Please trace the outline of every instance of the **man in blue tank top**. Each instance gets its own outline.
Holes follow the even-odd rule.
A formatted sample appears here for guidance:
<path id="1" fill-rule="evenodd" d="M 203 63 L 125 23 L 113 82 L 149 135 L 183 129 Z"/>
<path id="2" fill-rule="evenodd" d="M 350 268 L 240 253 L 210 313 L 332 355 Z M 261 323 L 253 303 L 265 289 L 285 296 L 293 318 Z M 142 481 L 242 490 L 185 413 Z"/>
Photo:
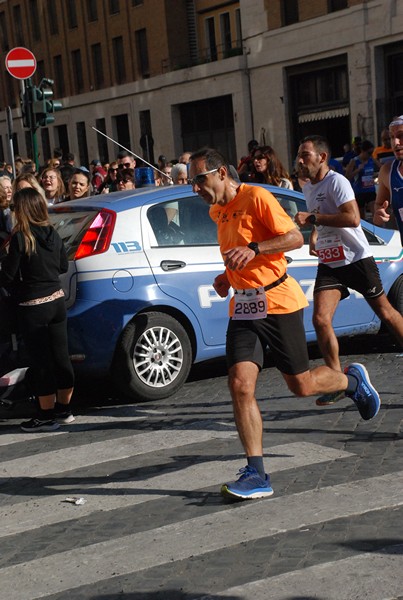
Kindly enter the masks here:
<path id="1" fill-rule="evenodd" d="M 392 148 L 396 159 L 391 162 L 387 163 L 382 166 L 379 172 L 379 185 L 375 205 L 374 216 L 373 223 L 380 226 L 385 225 L 394 218 L 400 234 L 403 246 L 403 114 L 394 118 L 389 127 Z"/>
<path id="2" fill-rule="evenodd" d="M 360 154 L 351 160 L 347 167 L 345 175 L 350 181 L 360 210 L 360 215 L 363 220 L 366 216 L 366 208 L 373 212 L 375 197 L 376 199 L 376 191 L 374 178 L 374 174 L 376 166 L 372 157 L 372 153 L 374 148 L 373 144 L 368 140 L 363 140 Z"/>

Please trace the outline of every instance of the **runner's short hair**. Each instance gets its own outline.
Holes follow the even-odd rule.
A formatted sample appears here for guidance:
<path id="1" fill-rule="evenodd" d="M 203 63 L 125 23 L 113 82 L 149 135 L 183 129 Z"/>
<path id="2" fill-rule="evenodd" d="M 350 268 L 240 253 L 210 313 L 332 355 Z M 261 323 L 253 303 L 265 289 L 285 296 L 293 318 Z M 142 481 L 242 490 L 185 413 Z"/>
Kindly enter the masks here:
<path id="1" fill-rule="evenodd" d="M 301 140 L 300 144 L 311 142 L 317 152 L 326 152 L 330 157 L 331 152 L 329 143 L 325 137 L 320 135 L 308 135 Z"/>
<path id="2" fill-rule="evenodd" d="M 212 148 L 204 147 L 194 152 L 190 157 L 190 161 L 200 159 L 204 159 L 206 164 L 206 170 L 218 169 L 223 166 L 225 166 L 229 177 L 233 179 L 231 171 L 230 166 L 226 158 L 218 151 Z"/>

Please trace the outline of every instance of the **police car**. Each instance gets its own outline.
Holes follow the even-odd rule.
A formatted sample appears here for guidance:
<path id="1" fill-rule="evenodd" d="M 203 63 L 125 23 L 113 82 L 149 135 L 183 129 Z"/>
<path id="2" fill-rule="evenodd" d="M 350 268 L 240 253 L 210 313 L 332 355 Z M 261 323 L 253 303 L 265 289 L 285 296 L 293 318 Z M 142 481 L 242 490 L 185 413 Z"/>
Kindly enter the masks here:
<path id="1" fill-rule="evenodd" d="M 69 257 L 69 272 L 62 278 L 68 310 L 68 329 L 70 350 L 77 374 L 96 375 L 110 373 L 115 384 L 125 396 L 135 401 L 157 400 L 176 393 L 187 379 L 192 364 L 225 355 L 225 338 L 228 316 L 228 300 L 218 296 L 212 286 L 213 279 L 224 270 L 216 236 L 216 227 L 209 217 L 206 203 L 188 185 L 144 188 L 62 203 L 51 208 L 51 220 L 64 241 Z M 385 289 L 393 305 L 403 313 L 403 254 L 398 233 L 363 222 L 364 229 L 379 267 Z M 378 332 L 381 323 L 359 293 L 351 292 L 349 298 L 341 302 L 334 319 L 334 327 L 338 336 Z M 309 301 L 309 307 L 305 311 L 305 325 L 308 342 L 316 339 L 312 324 L 312 305 L 317 259 L 309 254 L 308 242 L 309 230 L 304 230 L 304 247 L 287 253 L 289 273 L 299 281 Z M 302 194 L 275 187 L 265 186 L 273 193 L 291 217 L 306 207 Z"/>

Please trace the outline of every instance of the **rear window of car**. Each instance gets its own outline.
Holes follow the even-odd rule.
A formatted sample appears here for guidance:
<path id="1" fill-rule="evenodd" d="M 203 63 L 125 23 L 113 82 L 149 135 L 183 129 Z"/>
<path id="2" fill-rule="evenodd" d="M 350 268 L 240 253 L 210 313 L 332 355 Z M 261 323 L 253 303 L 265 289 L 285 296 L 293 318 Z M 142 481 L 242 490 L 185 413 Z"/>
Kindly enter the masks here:
<path id="1" fill-rule="evenodd" d="M 82 240 L 84 235 L 93 221 L 98 211 L 85 209 L 86 210 L 65 211 L 53 209 L 49 211 L 49 217 L 52 224 L 62 239 L 68 256 L 69 260 L 73 259 L 78 248 Z"/>

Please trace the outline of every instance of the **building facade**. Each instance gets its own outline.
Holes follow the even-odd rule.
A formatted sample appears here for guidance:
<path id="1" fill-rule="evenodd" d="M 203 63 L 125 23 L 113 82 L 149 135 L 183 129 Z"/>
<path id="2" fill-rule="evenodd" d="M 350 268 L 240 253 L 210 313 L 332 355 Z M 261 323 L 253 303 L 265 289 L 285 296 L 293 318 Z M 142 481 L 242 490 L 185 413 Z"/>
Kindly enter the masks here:
<path id="1" fill-rule="evenodd" d="M 107 162 L 116 156 L 120 148 L 96 129 L 153 163 L 160 153 L 173 160 L 184 150 L 192 150 L 207 144 L 219 148 L 233 163 L 243 154 L 250 139 L 272 145 L 290 169 L 300 137 L 309 133 L 320 133 L 329 137 L 335 155 L 341 155 L 343 144 L 358 134 L 377 143 L 380 130 L 394 115 L 403 113 L 403 2 L 396 0 L 202 0 L 0 0 L 0 49 L 4 60 L 8 51 L 15 46 L 27 46 L 37 57 L 37 70 L 31 81 L 36 85 L 45 77 L 54 80 L 54 97 L 63 102 L 63 110 L 55 114 L 55 124 L 37 130 L 40 160 L 48 158 L 55 146 L 74 153 L 78 164 L 87 164 L 95 157 Z M 20 85 L 4 68 L 0 70 L 0 159 L 8 160 L 6 106 L 12 108 L 15 154 L 30 155 L 30 134 L 23 129 L 19 97 Z"/>

